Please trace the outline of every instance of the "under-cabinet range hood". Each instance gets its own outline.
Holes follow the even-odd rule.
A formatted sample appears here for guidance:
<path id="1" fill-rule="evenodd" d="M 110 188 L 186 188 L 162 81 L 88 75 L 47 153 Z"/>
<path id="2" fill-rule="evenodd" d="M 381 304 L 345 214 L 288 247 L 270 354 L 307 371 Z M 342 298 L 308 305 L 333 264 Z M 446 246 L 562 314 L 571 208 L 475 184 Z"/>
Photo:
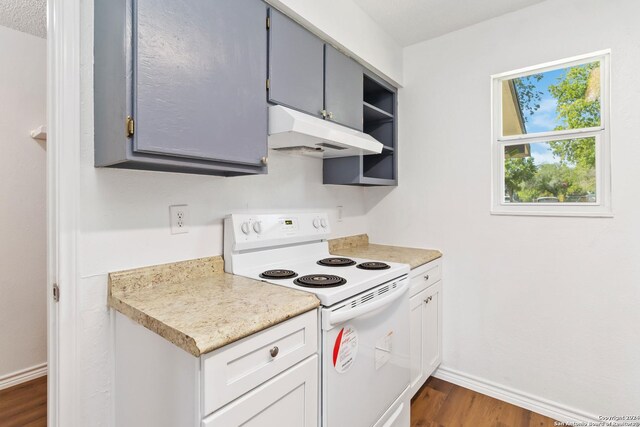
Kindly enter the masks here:
<path id="1" fill-rule="evenodd" d="M 269 148 L 281 151 L 286 151 L 326 158 L 331 158 L 382 153 L 383 144 L 378 141 L 368 134 L 325 120 L 281 106 L 270 106 L 269 111 Z"/>

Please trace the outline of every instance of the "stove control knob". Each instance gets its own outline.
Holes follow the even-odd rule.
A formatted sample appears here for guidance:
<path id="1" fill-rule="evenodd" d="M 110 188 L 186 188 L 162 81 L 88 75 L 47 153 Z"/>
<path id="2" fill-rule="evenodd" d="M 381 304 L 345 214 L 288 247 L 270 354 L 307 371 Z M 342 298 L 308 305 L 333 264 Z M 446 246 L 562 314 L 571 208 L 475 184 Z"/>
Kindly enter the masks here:
<path id="1" fill-rule="evenodd" d="M 249 222 L 243 222 L 241 225 L 241 231 L 246 235 L 248 235 L 250 232 L 250 227 Z"/>
<path id="2" fill-rule="evenodd" d="M 320 219 L 318 218 L 314 218 L 313 221 L 313 226 L 317 229 L 321 226 Z"/>
<path id="3" fill-rule="evenodd" d="M 253 223 L 253 230 L 258 234 L 260 234 L 262 232 L 262 228 L 261 223 L 260 221 Z"/>
<path id="4" fill-rule="evenodd" d="M 323 218 L 320 220 L 322 228 L 326 228 L 328 225 L 327 220 L 324 218 Z"/>

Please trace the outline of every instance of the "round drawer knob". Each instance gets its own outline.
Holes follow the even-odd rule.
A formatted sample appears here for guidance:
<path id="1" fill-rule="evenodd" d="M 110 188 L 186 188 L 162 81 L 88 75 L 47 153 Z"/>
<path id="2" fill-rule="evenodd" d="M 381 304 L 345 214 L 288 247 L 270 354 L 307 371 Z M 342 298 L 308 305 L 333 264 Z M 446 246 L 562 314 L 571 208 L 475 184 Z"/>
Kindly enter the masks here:
<path id="1" fill-rule="evenodd" d="M 276 346 L 274 346 L 270 351 L 270 353 L 271 357 L 275 358 L 278 354 L 279 352 L 279 348 Z"/>
<path id="2" fill-rule="evenodd" d="M 428 281 L 430 276 L 429 275 L 425 275 L 424 278 L 427 282 Z"/>

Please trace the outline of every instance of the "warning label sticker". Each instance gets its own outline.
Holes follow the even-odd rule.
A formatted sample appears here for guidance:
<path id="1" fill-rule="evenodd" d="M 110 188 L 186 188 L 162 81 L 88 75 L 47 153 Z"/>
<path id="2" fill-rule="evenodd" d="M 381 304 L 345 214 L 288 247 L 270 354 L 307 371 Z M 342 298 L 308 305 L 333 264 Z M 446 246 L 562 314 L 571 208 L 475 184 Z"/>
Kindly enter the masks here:
<path id="1" fill-rule="evenodd" d="M 337 372 L 342 373 L 347 372 L 354 363 L 358 348 L 358 337 L 356 329 L 349 325 L 347 325 L 341 329 L 338 334 L 335 341 L 333 351 L 333 364 Z"/>

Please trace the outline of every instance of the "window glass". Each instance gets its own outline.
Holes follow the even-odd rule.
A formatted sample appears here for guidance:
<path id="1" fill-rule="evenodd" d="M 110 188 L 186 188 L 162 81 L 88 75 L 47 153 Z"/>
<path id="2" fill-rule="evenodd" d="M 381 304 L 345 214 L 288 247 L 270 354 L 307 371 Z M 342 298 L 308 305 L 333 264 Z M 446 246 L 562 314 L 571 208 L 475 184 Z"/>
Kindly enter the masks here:
<path id="1" fill-rule="evenodd" d="M 504 203 L 593 203 L 597 202 L 596 187 L 596 137 L 587 137 L 583 138 L 571 139 L 504 146 Z"/>
<path id="2" fill-rule="evenodd" d="M 502 81 L 502 128 L 503 136 L 511 136 L 563 130 L 597 127 L 601 126 L 601 95 L 600 60 L 590 63 L 531 74 L 525 76 Z"/>

